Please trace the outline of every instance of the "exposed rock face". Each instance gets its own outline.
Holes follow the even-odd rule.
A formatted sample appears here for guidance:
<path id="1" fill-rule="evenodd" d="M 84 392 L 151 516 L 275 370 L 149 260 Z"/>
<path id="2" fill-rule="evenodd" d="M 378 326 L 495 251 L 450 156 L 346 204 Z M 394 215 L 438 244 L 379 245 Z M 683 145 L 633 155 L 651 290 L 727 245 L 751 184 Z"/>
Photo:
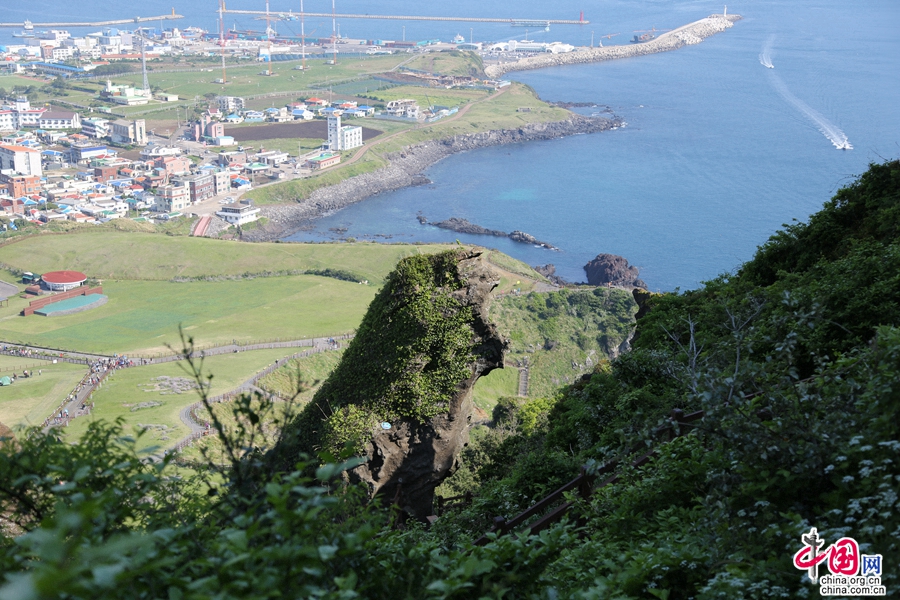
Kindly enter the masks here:
<path id="1" fill-rule="evenodd" d="M 474 406 L 472 398 L 473 387 L 478 378 L 503 365 L 503 357 L 508 345 L 488 318 L 488 308 L 491 292 L 499 283 L 500 277 L 479 254 L 471 253 L 459 262 L 459 270 L 465 281 L 466 286 L 451 293 L 463 306 L 472 308 L 474 317 L 472 324 L 475 360 L 471 363 L 469 376 L 460 382 L 447 403 L 446 410 L 423 424 L 407 418 L 393 423 L 390 430 L 378 430 L 365 447 L 369 462 L 354 469 L 353 475 L 368 484 L 373 494 L 379 494 L 389 499 L 395 497 L 399 486 L 401 507 L 417 519 L 422 520 L 433 513 L 434 490 L 444 479 L 455 471 L 458 465 L 457 457 L 468 441 L 468 432 Z"/>
<path id="2" fill-rule="evenodd" d="M 635 288 L 646 288 L 646 284 L 638 278 L 639 270 L 635 267 L 629 265 L 627 260 L 620 256 L 609 254 L 600 254 L 584 266 L 590 285 L 601 286 L 609 284 L 630 289 Z"/>
<path id="3" fill-rule="evenodd" d="M 348 445 L 368 461 L 349 472 L 352 479 L 366 483 L 372 496 L 381 495 L 389 502 L 399 495 L 401 508 L 420 520 L 432 514 L 433 489 L 455 470 L 459 453 L 468 440 L 468 427 L 473 411 L 472 388 L 479 377 L 502 365 L 508 344 L 488 318 L 488 303 L 501 277 L 479 253 L 461 249 L 438 254 L 412 256 L 401 260 L 369 308 L 340 364 L 293 423 L 286 428 L 285 441 L 273 451 L 275 469 L 290 468 L 300 454 L 327 450 L 335 454 Z"/>
<path id="4" fill-rule="evenodd" d="M 541 265 L 533 267 L 536 272 L 546 277 L 557 286 L 564 287 L 569 284 L 565 279 L 557 275 L 556 272 L 555 265 L 551 264 Z"/>

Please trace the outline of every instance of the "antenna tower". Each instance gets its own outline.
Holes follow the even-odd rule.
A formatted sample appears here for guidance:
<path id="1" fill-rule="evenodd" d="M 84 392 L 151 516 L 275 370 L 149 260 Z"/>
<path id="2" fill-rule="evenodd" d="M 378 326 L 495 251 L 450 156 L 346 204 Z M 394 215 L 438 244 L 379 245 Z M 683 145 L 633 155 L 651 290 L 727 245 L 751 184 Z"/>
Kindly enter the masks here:
<path id="1" fill-rule="evenodd" d="M 224 25 L 224 19 L 223 15 L 225 8 L 225 0 L 219 0 L 219 28 L 221 52 L 222 70 L 222 82 L 223 84 L 227 83 L 225 61 L 225 48 Z"/>
<path id="2" fill-rule="evenodd" d="M 305 38 L 304 15 L 303 0 L 300 0 L 300 9 L 301 31 L 301 46 L 302 64 L 302 68 L 305 72 L 306 68 Z"/>
<path id="3" fill-rule="evenodd" d="M 268 50 L 268 75 L 271 76 L 272 74 L 272 67 L 271 34 L 270 20 L 269 7 L 269 2 L 270 1 L 266 0 L 266 31 Z"/>
<path id="4" fill-rule="evenodd" d="M 145 50 L 145 45 L 146 41 L 145 37 L 145 33 L 142 29 L 141 34 L 141 54 L 142 64 L 143 86 L 143 90 L 148 93 L 150 89 L 146 65 Z"/>

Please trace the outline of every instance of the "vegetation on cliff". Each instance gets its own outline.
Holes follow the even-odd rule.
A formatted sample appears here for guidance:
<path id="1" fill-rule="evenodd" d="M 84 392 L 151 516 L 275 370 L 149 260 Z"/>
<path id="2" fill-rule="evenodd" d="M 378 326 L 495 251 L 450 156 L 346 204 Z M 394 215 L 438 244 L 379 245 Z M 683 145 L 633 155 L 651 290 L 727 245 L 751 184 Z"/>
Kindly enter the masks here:
<path id="1" fill-rule="evenodd" d="M 296 439 L 298 445 L 289 452 L 313 453 L 326 449 L 336 454 L 348 443 L 357 451 L 380 423 L 401 419 L 423 422 L 447 410 L 447 402 L 461 382 L 471 377 L 471 363 L 476 360 L 478 337 L 474 327 L 475 313 L 454 294 L 466 286 L 466 275 L 460 272 L 460 261 L 469 256 L 465 251 L 455 250 L 433 255 L 418 255 L 401 260 L 373 301 L 339 365 L 315 395 L 286 436 L 287 440 Z"/>
<path id="2" fill-rule="evenodd" d="M 892 594 L 900 583 L 894 557 L 900 555 L 899 452 L 900 448 L 900 281 L 900 162 L 875 165 L 806 224 L 791 225 L 768 241 L 736 274 L 723 276 L 690 293 L 651 296 L 631 352 L 596 367 L 589 377 L 521 406 L 504 401 L 495 412 L 496 428 L 466 449 L 471 489 L 476 497 L 466 509 L 442 515 L 429 530 L 414 526 L 402 531 L 391 529 L 391 513 L 370 502 L 359 487 L 340 483 L 339 472 L 358 464 L 326 465 L 314 472 L 301 460 L 297 470 L 271 475 L 249 494 L 241 482 L 262 465 L 257 452 L 246 447 L 221 474 L 168 477 L 165 462 L 145 461 L 118 427 L 95 423 L 76 447 L 34 432 L 17 436 L 19 443 L 0 447 L 0 514 L 6 530 L 0 538 L 0 598 L 220 597 L 411 598 L 729 598 L 814 597 L 819 591 L 790 563 L 804 533 L 814 526 L 828 545 L 844 535 L 859 540 L 862 553 L 884 556 L 882 582 Z M 620 467 L 618 481 L 577 504 L 572 522 L 550 528 L 536 537 L 504 535 L 479 548 L 470 545 L 496 515 L 511 516 L 581 468 L 624 453 L 635 442 L 655 443 L 648 433 L 674 408 L 706 411 L 694 431 L 665 445 L 655 459 L 639 468 Z M 438 258 L 390 281 L 385 289 L 409 290 L 401 281 L 415 281 L 420 268 L 440 274 Z M 426 415 L 437 405 L 402 400 L 394 410 Z M 355 383 L 388 394 L 395 388 L 371 371 L 372 379 Z M 397 318 L 388 293 L 380 298 L 383 318 Z M 335 381 L 329 400 L 358 392 Z M 395 373 L 408 389 L 438 389 L 411 379 Z M 365 348 L 400 358 L 394 347 Z M 451 289 L 457 278 L 451 273 L 439 281 Z M 250 403 L 236 404 L 235 411 L 251 411 Z M 251 412 L 235 422 L 255 423 Z M 424 319 L 439 317 L 423 306 Z"/>

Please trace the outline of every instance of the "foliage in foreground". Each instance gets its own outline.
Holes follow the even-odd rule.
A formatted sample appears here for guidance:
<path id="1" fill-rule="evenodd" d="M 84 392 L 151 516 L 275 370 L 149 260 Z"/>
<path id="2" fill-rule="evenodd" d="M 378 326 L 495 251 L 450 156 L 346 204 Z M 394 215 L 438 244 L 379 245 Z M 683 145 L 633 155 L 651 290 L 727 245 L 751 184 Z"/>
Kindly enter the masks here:
<path id="1" fill-rule="evenodd" d="M 343 484 L 339 473 L 356 463 L 306 459 L 254 486 L 241 485 L 262 463 L 250 440 L 259 418 L 248 412 L 234 421 L 248 424 L 235 440 L 228 440 L 230 468 L 176 478 L 167 462 L 142 457 L 117 425 L 94 424 L 80 444 L 73 447 L 32 430 L 0 447 L 0 516 L 7 529 L 0 541 L 1 598 L 276 598 L 598 598 L 685 599 L 813 597 L 819 593 L 789 560 L 813 525 L 829 543 L 844 535 L 858 539 L 863 553 L 884 555 L 883 581 L 891 595 L 900 587 L 895 556 L 900 555 L 900 470 L 896 464 L 900 444 L 900 296 L 897 227 L 900 217 L 900 163 L 877 165 L 804 226 L 793 226 L 773 238 L 741 271 L 686 294 L 654 297 L 649 315 L 640 320 L 635 349 L 575 384 L 522 407 L 502 402 L 495 414 L 500 426 L 467 449 L 468 479 L 457 484 L 478 494 L 470 508 L 440 518 L 431 529 L 393 530 L 391 511 L 366 501 L 362 490 Z M 647 432 L 674 408 L 707 412 L 695 431 L 663 447 L 656 459 L 640 469 L 620 468 L 620 480 L 577 506 L 580 529 L 558 525 L 532 539 L 508 535 L 476 549 L 466 541 L 484 532 L 492 515 L 510 516 L 573 474 L 580 465 L 619 456 L 635 441 L 653 442 Z M 236 404 L 236 410 L 251 411 L 250 401 Z"/>

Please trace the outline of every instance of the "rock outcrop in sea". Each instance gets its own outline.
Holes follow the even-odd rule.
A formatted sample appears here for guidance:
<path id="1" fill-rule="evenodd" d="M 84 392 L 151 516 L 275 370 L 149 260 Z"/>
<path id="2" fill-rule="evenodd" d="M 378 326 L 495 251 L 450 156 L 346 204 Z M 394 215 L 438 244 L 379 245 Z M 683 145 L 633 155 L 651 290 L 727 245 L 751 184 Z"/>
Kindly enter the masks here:
<path id="1" fill-rule="evenodd" d="M 267 241 L 277 239 L 299 230 L 309 220 L 328 214 L 377 194 L 392 191 L 428 181 L 420 175 L 423 171 L 442 159 L 453 154 L 491 146 L 557 138 L 608 130 L 623 124 L 619 118 L 584 117 L 573 113 L 570 118 L 562 121 L 527 124 L 515 129 L 496 130 L 455 136 L 439 140 L 427 141 L 388 155 L 389 165 L 376 171 L 355 176 L 333 185 L 315 190 L 309 197 L 290 204 L 261 206 L 261 215 L 270 219 L 265 227 L 246 232 L 243 239 L 247 241 Z"/>
<path id="2" fill-rule="evenodd" d="M 646 289 L 646 284 L 638 278 L 639 272 L 638 268 L 630 265 L 624 257 L 610 254 L 599 254 L 584 266 L 589 284 L 597 286 L 611 285 L 628 289 L 639 288 Z"/>
<path id="3" fill-rule="evenodd" d="M 489 229 L 470 222 L 468 220 L 455 217 L 442 221 L 430 223 L 421 214 L 416 217 L 422 225 L 430 224 L 440 228 L 446 229 L 460 233 L 475 235 L 488 235 L 498 237 L 507 237 L 513 241 L 543 247 L 552 250 L 559 250 L 550 243 L 539 241 L 533 236 L 529 234 L 516 230 L 508 234 L 502 231 Z"/>

